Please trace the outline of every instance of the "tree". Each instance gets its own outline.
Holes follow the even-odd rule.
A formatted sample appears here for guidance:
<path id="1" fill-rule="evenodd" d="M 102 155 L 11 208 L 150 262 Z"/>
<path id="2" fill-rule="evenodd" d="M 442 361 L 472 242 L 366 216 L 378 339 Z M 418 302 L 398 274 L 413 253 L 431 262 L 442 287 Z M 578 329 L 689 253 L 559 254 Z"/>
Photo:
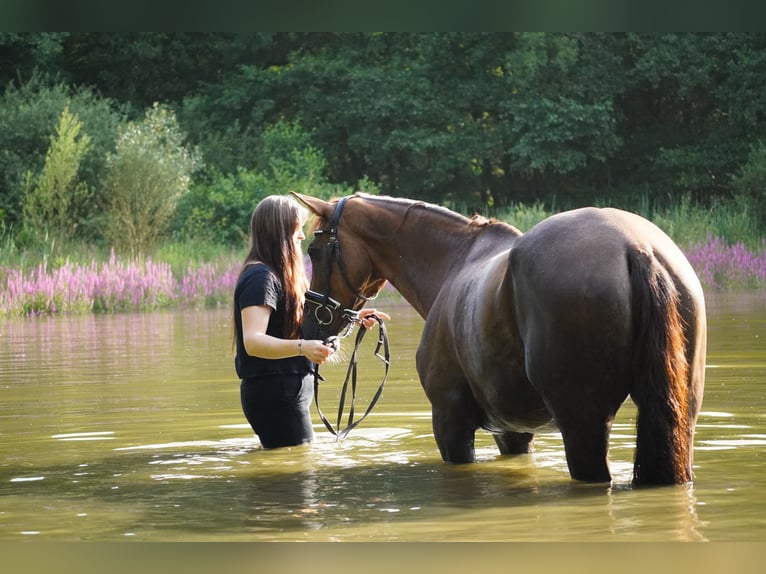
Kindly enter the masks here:
<path id="1" fill-rule="evenodd" d="M 760 141 L 752 147 L 748 159 L 734 178 L 733 185 L 736 192 L 741 200 L 741 204 L 749 207 L 762 225 L 766 225 L 766 142 Z"/>
<path id="2" fill-rule="evenodd" d="M 82 124 L 77 117 L 70 112 L 68 106 L 63 109 L 55 135 L 52 136 L 42 172 L 36 176 L 27 171 L 23 200 L 25 224 L 36 232 L 49 231 L 60 242 L 73 236 L 79 224 L 75 214 L 78 204 L 87 201 L 89 191 L 86 184 L 78 180 L 78 171 L 82 160 L 91 145 L 90 137 L 86 134 L 80 135 Z"/>
<path id="3" fill-rule="evenodd" d="M 82 124 L 82 132 L 87 133 L 91 143 L 79 165 L 78 178 L 88 186 L 93 200 L 72 206 L 78 224 L 77 234 L 91 239 L 100 233 L 93 220 L 103 205 L 101 198 L 106 153 L 113 151 L 119 125 L 124 122 L 124 112 L 118 103 L 97 96 L 89 89 L 73 89 L 64 84 L 48 85 L 43 77 L 36 76 L 21 86 L 9 86 L 0 96 L 0 223 L 19 229 L 23 227 L 23 193 L 27 172 L 41 173 L 53 132 L 60 121 L 63 110 L 67 108 Z"/>
<path id="4" fill-rule="evenodd" d="M 156 102 L 146 113 L 144 119 L 137 123 L 131 122 L 122 130 L 117 142 L 115 152 L 107 157 L 107 178 L 105 184 L 107 192 L 104 228 L 104 236 L 116 249 L 130 252 L 133 256 L 147 252 L 165 232 L 180 199 L 189 189 L 192 174 L 201 166 L 201 160 L 197 152 L 183 145 L 185 137 L 179 128 L 174 113 Z"/>
<path id="5" fill-rule="evenodd" d="M 555 201 L 557 208 L 607 200 L 629 207 L 639 198 L 656 200 L 688 195 L 711 202 L 734 194 L 733 177 L 747 161 L 749 149 L 761 139 L 766 116 L 766 34 L 737 32 L 665 34 L 609 33 L 67 33 L 59 35 L 0 33 L 0 80 L 16 88 L 16 71 L 23 80 L 36 70 L 48 86 L 54 77 L 72 91 L 87 90 L 109 97 L 139 115 L 155 99 L 172 105 L 190 142 L 202 149 L 212 174 L 263 173 L 264 131 L 280 122 L 299 122 L 326 163 L 326 180 L 342 187 L 366 177 L 379 184 L 382 192 L 440 202 L 462 210 L 489 209 L 516 202 Z M 0 100 L 0 217 L 13 226 L 19 219 L 19 183 L 27 169 L 40 170 L 51 126 L 63 108 L 50 98 L 30 106 L 20 91 Z M 82 165 L 82 177 L 97 194 L 97 159 L 106 145 L 73 98 L 70 109 L 79 116 L 95 144 Z"/>
<path id="6" fill-rule="evenodd" d="M 16 82 L 27 82 L 34 74 L 42 74 L 53 77 L 60 73 L 60 57 L 63 50 L 63 43 L 68 33 L 38 32 L 34 33 L 0 32 L 0 89 L 4 89 L 9 84 Z"/>

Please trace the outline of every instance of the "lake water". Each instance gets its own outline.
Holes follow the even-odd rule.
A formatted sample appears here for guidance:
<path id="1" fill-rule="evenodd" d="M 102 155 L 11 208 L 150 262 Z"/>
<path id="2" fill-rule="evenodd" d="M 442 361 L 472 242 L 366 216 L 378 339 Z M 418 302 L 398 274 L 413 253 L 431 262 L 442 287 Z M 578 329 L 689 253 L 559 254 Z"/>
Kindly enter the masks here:
<path id="1" fill-rule="evenodd" d="M 430 408 L 418 381 L 413 360 L 423 322 L 406 303 L 393 296 L 377 304 L 393 316 L 388 323 L 393 363 L 385 391 L 373 413 L 342 442 L 336 442 L 315 416 L 317 439 L 312 446 L 264 452 L 243 417 L 233 367 L 228 309 L 0 320 L 0 540 L 289 541 L 761 541 L 766 535 L 766 298 L 764 293 L 708 294 L 709 343 L 705 397 L 695 440 L 694 486 L 631 489 L 635 409 L 626 402 L 614 426 L 610 450 L 614 480 L 610 486 L 574 483 L 569 477 L 559 434 L 538 434 L 534 455 L 499 457 L 489 434 L 477 433 L 478 465 L 447 465 L 440 460 L 430 427 Z M 361 401 L 372 395 L 383 372 L 372 356 L 374 336 L 368 335 L 361 357 Z M 326 382 L 319 393 L 324 412 L 334 413 L 346 365 L 322 366 Z M 348 357 L 352 340 L 346 340 L 341 353 Z"/>

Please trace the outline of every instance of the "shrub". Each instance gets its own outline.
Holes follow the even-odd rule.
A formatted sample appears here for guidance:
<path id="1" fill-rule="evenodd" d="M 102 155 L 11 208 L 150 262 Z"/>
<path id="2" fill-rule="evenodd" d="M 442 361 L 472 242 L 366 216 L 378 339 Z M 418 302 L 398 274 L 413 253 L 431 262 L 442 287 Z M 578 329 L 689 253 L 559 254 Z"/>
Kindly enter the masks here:
<path id="1" fill-rule="evenodd" d="M 104 236 L 119 251 L 130 251 L 133 255 L 147 252 L 165 232 L 181 197 L 188 192 L 192 173 L 200 167 L 201 161 L 197 153 L 187 148 L 173 112 L 158 103 L 147 111 L 144 119 L 138 123 L 130 123 L 121 131 L 114 153 L 107 156 L 107 176 L 105 184 L 108 194 L 104 225 Z"/>
<path id="2" fill-rule="evenodd" d="M 63 109 L 55 135 L 51 137 L 51 142 L 42 172 L 36 176 L 28 171 L 23 194 L 25 224 L 37 230 L 48 229 L 60 243 L 73 236 L 78 226 L 78 222 L 75 216 L 75 207 L 79 204 L 87 201 L 88 189 L 86 184 L 78 180 L 78 174 L 80 163 L 90 147 L 90 137 L 86 134 L 80 135 L 82 124 L 77 117 L 70 112 L 68 106 Z"/>
<path id="3" fill-rule="evenodd" d="M 538 223 L 553 214 L 546 210 L 542 203 L 538 202 L 531 205 L 520 203 L 514 204 L 499 211 L 496 217 L 500 220 L 508 223 L 516 227 L 522 232 L 526 232 Z"/>
<path id="4" fill-rule="evenodd" d="M 740 198 L 743 205 L 748 205 L 753 213 L 758 217 L 761 225 L 766 225 L 766 143 L 762 141 L 752 147 L 747 161 L 733 180 L 733 186 Z"/>
<path id="5" fill-rule="evenodd" d="M 321 153 L 310 143 L 308 134 L 301 129 L 299 124 L 279 122 L 265 130 L 259 143 L 257 167 L 254 171 L 239 167 L 234 173 L 226 174 L 211 170 L 206 177 L 194 184 L 186 195 L 180 201 L 173 227 L 176 238 L 180 240 L 195 239 L 229 245 L 242 245 L 246 242 L 250 217 L 256 204 L 267 195 L 280 195 L 294 191 L 326 199 L 359 191 L 378 193 L 378 186 L 366 178 L 359 181 L 355 189 L 327 182 L 324 174 L 326 163 Z"/>
<path id="6" fill-rule="evenodd" d="M 240 168 L 233 174 L 211 173 L 206 181 L 194 184 L 179 204 L 174 226 L 176 238 L 185 240 L 194 239 L 228 245 L 243 245 L 248 232 L 249 219 L 255 204 L 268 194 L 273 187 L 268 177 L 262 173 L 257 173 Z"/>
<path id="7" fill-rule="evenodd" d="M 113 150 L 118 128 L 125 115 L 123 107 L 110 100 L 97 96 L 87 88 L 72 89 L 62 84 L 48 85 L 35 75 L 30 81 L 19 87 L 11 85 L 0 96 L 0 192 L 0 220 L 10 227 L 21 230 L 23 222 L 22 196 L 27 172 L 40 173 L 45 163 L 46 153 L 51 143 L 51 135 L 60 121 L 63 110 L 67 107 L 82 123 L 82 131 L 88 134 L 91 143 L 79 166 L 79 177 L 93 193 L 91 201 L 77 203 L 71 207 L 78 223 L 77 236 L 92 237 L 97 235 L 96 218 L 103 206 L 101 199 L 102 186 L 98 185 L 104 176 L 104 164 L 107 153 Z"/>

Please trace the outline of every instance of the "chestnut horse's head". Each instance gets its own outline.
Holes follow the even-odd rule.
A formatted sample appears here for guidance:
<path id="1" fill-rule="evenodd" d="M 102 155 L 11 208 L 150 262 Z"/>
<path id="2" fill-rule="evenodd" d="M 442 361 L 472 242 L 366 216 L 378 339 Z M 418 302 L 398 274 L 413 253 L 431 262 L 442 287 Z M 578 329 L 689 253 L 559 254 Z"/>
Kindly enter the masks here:
<path id="1" fill-rule="evenodd" d="M 353 325 L 359 311 L 366 302 L 376 297 L 385 284 L 385 280 L 376 275 L 367 247 L 357 229 L 350 221 L 352 217 L 346 211 L 346 204 L 358 196 L 347 196 L 336 201 L 329 202 L 313 197 L 291 192 L 293 196 L 308 208 L 316 217 L 312 227 L 315 236 L 307 248 L 312 265 L 311 281 L 304 308 L 303 337 L 321 339 L 337 334 Z M 361 199 L 355 203 L 362 203 Z"/>

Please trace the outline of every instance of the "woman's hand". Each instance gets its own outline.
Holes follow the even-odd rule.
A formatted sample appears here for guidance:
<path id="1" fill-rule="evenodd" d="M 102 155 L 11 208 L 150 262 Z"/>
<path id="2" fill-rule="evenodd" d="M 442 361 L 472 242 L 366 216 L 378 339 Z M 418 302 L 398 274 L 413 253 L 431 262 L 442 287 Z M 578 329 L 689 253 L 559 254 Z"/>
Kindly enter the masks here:
<path id="1" fill-rule="evenodd" d="M 369 329 L 377 324 L 376 316 L 383 320 L 390 320 L 390 316 L 383 312 L 375 309 L 361 309 L 359 312 L 359 319 L 362 324 L 365 328 Z"/>
<path id="2" fill-rule="evenodd" d="M 335 351 L 335 347 L 320 340 L 302 340 L 300 343 L 300 354 L 304 355 L 312 362 L 318 364 L 324 363 Z"/>

